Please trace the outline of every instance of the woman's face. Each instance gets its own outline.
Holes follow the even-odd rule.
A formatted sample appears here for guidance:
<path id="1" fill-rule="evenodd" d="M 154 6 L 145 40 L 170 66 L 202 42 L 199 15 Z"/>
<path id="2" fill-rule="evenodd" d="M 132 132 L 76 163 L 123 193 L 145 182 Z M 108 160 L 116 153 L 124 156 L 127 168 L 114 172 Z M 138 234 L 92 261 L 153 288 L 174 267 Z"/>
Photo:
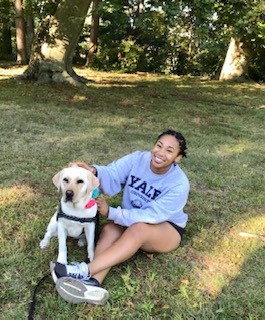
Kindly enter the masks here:
<path id="1" fill-rule="evenodd" d="M 170 168 L 173 163 L 176 162 L 180 161 L 182 157 L 183 156 L 179 155 L 180 149 L 179 144 L 177 140 L 174 136 L 170 135 L 164 135 L 156 142 L 152 150 L 151 166 L 151 170 L 155 173 L 158 174 L 162 174 L 167 172 Z"/>

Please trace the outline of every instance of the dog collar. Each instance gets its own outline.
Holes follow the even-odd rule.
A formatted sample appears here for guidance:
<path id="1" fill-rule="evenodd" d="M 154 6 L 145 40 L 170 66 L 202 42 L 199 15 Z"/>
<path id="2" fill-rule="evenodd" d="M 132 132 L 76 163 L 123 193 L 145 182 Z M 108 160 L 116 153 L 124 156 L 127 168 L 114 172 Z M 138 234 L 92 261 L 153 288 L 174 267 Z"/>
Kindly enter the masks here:
<path id="1" fill-rule="evenodd" d="M 95 205 L 96 203 L 95 199 L 92 199 L 86 204 L 85 208 L 88 209 L 89 209 Z"/>

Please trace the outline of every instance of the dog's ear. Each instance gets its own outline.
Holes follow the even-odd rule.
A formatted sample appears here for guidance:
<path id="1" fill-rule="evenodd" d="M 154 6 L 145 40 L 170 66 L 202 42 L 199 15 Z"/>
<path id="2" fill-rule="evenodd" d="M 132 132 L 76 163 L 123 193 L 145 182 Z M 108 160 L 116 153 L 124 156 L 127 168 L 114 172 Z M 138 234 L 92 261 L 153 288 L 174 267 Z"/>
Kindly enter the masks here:
<path id="1" fill-rule="evenodd" d="M 88 178 L 90 182 L 91 180 L 91 184 L 88 188 L 87 193 L 89 193 L 98 187 L 100 183 L 99 184 L 99 180 L 92 172 L 88 171 Z"/>
<path id="2" fill-rule="evenodd" d="M 53 184 L 57 187 L 58 191 L 60 191 L 60 185 L 61 177 L 63 170 L 59 172 L 53 176 L 52 180 Z"/>
<path id="3" fill-rule="evenodd" d="M 92 172 L 92 181 L 93 189 L 97 189 L 95 188 L 99 187 L 100 183 L 99 184 L 99 180 Z"/>

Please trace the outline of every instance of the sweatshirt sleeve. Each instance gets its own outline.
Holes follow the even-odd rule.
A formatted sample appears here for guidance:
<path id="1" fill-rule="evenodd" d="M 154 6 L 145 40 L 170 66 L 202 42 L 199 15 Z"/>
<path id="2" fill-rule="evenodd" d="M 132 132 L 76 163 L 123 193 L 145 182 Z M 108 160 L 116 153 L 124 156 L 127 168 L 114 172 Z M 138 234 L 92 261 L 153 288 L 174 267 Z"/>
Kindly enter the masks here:
<path id="1" fill-rule="evenodd" d="M 151 201 L 147 204 L 139 209 L 138 208 L 128 209 L 123 209 L 120 207 L 116 208 L 110 207 L 108 219 L 113 221 L 117 224 L 127 227 L 135 223 L 139 222 L 143 222 L 153 224 L 162 223 L 160 222 L 176 220 L 171 218 L 177 216 L 175 215 L 179 215 L 180 219 L 178 225 L 184 228 L 186 225 L 187 215 L 183 213 L 184 206 L 186 205 L 188 199 L 189 189 L 189 184 L 187 180 L 184 185 L 182 184 L 167 192 L 163 195 L 156 199 Z"/>
<path id="2" fill-rule="evenodd" d="M 132 167 L 136 157 L 138 156 L 139 150 L 133 153 L 125 156 L 113 162 L 106 166 L 93 165 L 97 170 L 97 175 L 100 181 L 100 188 L 103 194 L 111 196 L 116 194 L 120 192 L 124 186 L 128 177 L 130 171 Z"/>

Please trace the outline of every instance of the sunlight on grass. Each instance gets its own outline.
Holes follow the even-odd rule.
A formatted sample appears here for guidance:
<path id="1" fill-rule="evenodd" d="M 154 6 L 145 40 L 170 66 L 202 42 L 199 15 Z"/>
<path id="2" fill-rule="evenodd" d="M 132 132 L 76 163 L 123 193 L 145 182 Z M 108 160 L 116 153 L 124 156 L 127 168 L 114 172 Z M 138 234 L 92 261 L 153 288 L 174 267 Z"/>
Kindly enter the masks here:
<path id="1" fill-rule="evenodd" d="M 128 106 L 132 106 L 137 105 L 138 101 L 136 98 L 130 99 L 126 98 L 121 101 L 121 105 Z"/>
<path id="2" fill-rule="evenodd" d="M 101 127 L 93 128 L 93 130 L 89 130 L 89 126 L 88 125 L 87 131 L 79 132 L 73 132 L 70 134 L 64 137 L 58 137 L 53 135 L 53 136 L 47 138 L 47 141 L 50 143 L 57 143 L 57 145 L 64 145 L 64 143 L 73 141 L 75 140 L 80 141 L 83 139 L 87 140 L 88 139 L 90 140 L 95 139 L 103 135 L 105 131 L 105 129 Z M 118 121 L 123 121 L 119 119 L 118 118 L 117 123 L 122 123 Z M 107 118 L 106 123 L 108 120 Z"/>
<path id="3" fill-rule="evenodd" d="M 15 109 L 21 109 L 21 106 L 18 104 L 11 102 L 8 101 L 4 103 L 0 103 L 0 111 L 1 109 L 4 110 L 9 110 L 13 111 Z"/>
<path id="4" fill-rule="evenodd" d="M 128 74 L 123 74 L 112 72 L 103 72 L 86 69 L 75 68 L 75 70 L 78 74 L 78 75 L 91 79 L 93 79 L 93 82 L 89 83 L 88 86 L 94 86 L 92 85 L 107 87 L 117 86 L 120 87 L 120 86 L 125 87 L 133 87 L 135 86 L 134 81 L 139 81 L 139 76 L 135 74 L 136 75 Z M 129 83 L 125 83 L 126 80 Z"/>
<path id="5" fill-rule="evenodd" d="M 106 83 L 102 83 L 102 80 L 101 82 L 100 80 L 101 84 L 99 84 L 95 85 L 99 88 L 122 88 L 120 87 L 125 88 L 132 88 L 136 86 L 132 84 L 120 84 Z"/>
<path id="6" fill-rule="evenodd" d="M 33 189 L 27 186 L 23 185 L 17 185 L 19 186 L 14 186 L 10 188 L 8 188 L 0 189 L 0 205 L 6 205 L 4 206 L 10 205 L 17 202 L 21 201 L 25 202 L 28 199 L 34 196 L 34 192 Z"/>
<path id="7" fill-rule="evenodd" d="M 252 142 L 246 141 L 242 141 L 242 142 L 232 145 L 234 146 L 228 145 L 224 145 L 220 147 L 219 146 L 219 150 L 217 150 L 217 154 L 222 155 L 229 155 L 240 154 L 247 151 L 251 150 L 253 147 L 251 143 Z"/>
<path id="8" fill-rule="evenodd" d="M 0 189 L 0 210 L 6 213 L 1 215 L 0 220 L 1 225 L 0 236 L 0 256 L 2 256 L 6 249 L 9 245 L 10 239 L 15 247 L 23 248 L 24 244 L 26 240 L 31 234 L 28 232 L 32 225 L 28 225 L 26 228 L 27 232 L 21 232 L 21 229 L 26 221 L 30 224 L 33 220 L 34 215 L 31 214 L 28 209 L 24 210 L 23 209 L 27 202 L 31 202 L 36 196 L 36 192 L 34 192 L 32 188 L 24 185 L 19 185 L 8 188 Z"/>
<path id="9" fill-rule="evenodd" d="M 1 68 L 0 66 L 0 80 L 3 80 L 10 79 L 10 77 L 17 76 L 22 74 L 26 68 L 26 66 L 13 66 L 15 67 L 7 68 Z"/>
<path id="10" fill-rule="evenodd" d="M 265 234 L 265 217 L 262 213 L 260 216 L 255 216 L 253 212 L 253 217 L 245 221 L 241 221 L 230 229 L 230 231 L 220 240 L 216 246 L 211 248 L 210 252 L 205 254 L 199 258 L 200 262 L 200 268 L 197 269 L 198 283 L 197 288 L 215 297 L 220 293 L 223 287 L 229 284 L 231 280 L 235 278 L 240 272 L 242 266 L 254 252 L 263 246 L 264 242 L 259 239 L 247 238 L 243 238 L 238 234 L 241 232 L 245 232 L 257 234 Z"/>
<path id="11" fill-rule="evenodd" d="M 74 96 L 72 100 L 74 102 L 86 101 L 87 99 L 88 98 L 84 95 L 77 94 L 75 95 Z"/>

